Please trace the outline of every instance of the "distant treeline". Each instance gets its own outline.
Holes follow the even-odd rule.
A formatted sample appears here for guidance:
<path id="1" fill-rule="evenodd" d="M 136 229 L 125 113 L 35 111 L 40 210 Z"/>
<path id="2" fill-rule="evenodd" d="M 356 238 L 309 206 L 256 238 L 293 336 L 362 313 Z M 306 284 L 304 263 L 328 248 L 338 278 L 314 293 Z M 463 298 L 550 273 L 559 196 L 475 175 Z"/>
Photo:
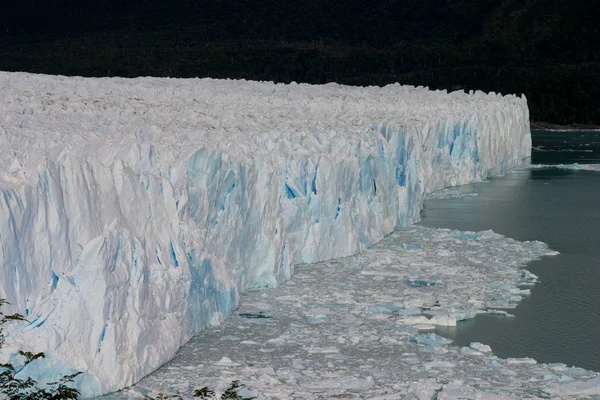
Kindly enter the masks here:
<path id="1" fill-rule="evenodd" d="M 474 89 L 527 95 L 532 119 L 560 124 L 600 124 L 600 9 L 587 0 L 530 0 L 526 2 L 515 0 L 288 0 L 177 0 L 168 2 L 155 0 L 40 0 L 9 5 L 0 16 L 0 69 L 65 75 L 134 77 L 142 76 L 238 78 L 292 82 L 324 83 L 333 81 L 353 85 L 382 85 L 397 82 L 439 89 Z"/>

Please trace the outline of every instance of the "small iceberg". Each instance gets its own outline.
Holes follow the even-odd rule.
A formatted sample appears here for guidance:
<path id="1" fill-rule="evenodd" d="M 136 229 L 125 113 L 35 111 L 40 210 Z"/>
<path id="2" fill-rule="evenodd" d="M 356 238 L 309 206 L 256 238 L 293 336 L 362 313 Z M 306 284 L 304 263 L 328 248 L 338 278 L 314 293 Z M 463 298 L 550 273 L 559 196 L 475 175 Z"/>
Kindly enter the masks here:
<path id="1" fill-rule="evenodd" d="M 417 336 L 411 337 L 411 340 L 417 343 L 422 345 L 436 347 L 441 346 L 445 346 L 454 342 L 450 339 L 445 338 L 434 333 L 425 333 Z"/>

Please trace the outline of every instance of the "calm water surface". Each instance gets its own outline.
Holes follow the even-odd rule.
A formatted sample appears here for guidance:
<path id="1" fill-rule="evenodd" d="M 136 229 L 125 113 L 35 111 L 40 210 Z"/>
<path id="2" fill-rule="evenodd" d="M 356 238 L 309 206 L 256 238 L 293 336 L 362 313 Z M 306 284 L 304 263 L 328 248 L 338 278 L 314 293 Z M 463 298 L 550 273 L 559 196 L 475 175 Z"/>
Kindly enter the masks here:
<path id="1" fill-rule="evenodd" d="M 507 236 L 521 240 L 541 240 L 562 254 L 554 257 L 546 257 L 529 265 L 527 269 L 540 277 L 541 282 L 532 288 L 532 294 L 523 300 L 516 309 L 510 311 L 516 318 L 510 318 L 482 315 L 451 328 L 439 328 L 436 333 L 452 338 L 460 346 L 476 341 L 491 345 L 496 355 L 503 357 L 531 357 L 540 362 L 560 362 L 600 371 L 600 341 L 595 337 L 600 331 L 600 209 L 600 172 L 549 169 L 519 170 L 487 183 L 473 185 L 478 196 L 446 200 L 427 200 L 422 215 L 422 224 L 426 226 L 478 231 L 490 229 Z M 534 149 L 532 164 L 600 163 L 600 132 L 585 133 L 533 131 Z"/>

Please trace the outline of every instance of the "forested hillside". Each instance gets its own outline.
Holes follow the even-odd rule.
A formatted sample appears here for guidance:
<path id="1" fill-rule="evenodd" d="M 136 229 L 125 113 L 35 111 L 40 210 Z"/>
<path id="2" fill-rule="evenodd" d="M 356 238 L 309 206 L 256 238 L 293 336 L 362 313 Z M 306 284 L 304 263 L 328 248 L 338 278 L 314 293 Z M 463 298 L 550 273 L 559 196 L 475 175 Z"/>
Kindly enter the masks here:
<path id="1" fill-rule="evenodd" d="M 0 69 L 83 76 L 157 76 L 234 78 L 321 83 L 332 81 L 362 85 L 382 85 L 393 82 L 449 89 L 477 89 L 507 93 L 525 93 L 529 100 L 532 119 L 561 124 L 600 124 L 600 4 L 591 0 L 556 1 L 552 0 L 288 0 L 177 0 L 171 1 L 143 0 L 34 0 L 5 5 L 0 16 Z"/>

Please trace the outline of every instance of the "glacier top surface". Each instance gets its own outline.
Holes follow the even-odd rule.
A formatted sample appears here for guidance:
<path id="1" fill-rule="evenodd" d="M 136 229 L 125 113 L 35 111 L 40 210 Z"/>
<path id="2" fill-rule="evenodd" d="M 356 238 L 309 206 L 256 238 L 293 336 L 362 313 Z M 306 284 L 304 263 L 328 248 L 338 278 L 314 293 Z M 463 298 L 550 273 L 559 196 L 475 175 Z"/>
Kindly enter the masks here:
<path id="1" fill-rule="evenodd" d="M 109 165 L 118 158 L 136 169 L 152 173 L 160 172 L 202 147 L 218 149 L 239 161 L 260 158 L 268 162 L 277 154 L 345 156 L 362 147 L 377 146 L 377 135 L 372 134 L 384 124 L 421 130 L 435 117 L 443 116 L 449 122 L 475 118 L 482 113 L 526 103 L 524 98 L 479 92 L 470 95 L 464 92 L 431 91 L 426 88 L 394 84 L 383 87 L 354 87 L 335 84 L 317 85 L 206 79 L 124 78 L 81 78 L 0 72 L 0 87 L 4 95 L 0 99 L 0 187 L 25 184 L 35 175 L 37 167 L 44 159 L 60 159 L 69 156 L 84 159 L 94 157 Z M 153 156 L 150 162 L 141 155 L 149 150 Z"/>

